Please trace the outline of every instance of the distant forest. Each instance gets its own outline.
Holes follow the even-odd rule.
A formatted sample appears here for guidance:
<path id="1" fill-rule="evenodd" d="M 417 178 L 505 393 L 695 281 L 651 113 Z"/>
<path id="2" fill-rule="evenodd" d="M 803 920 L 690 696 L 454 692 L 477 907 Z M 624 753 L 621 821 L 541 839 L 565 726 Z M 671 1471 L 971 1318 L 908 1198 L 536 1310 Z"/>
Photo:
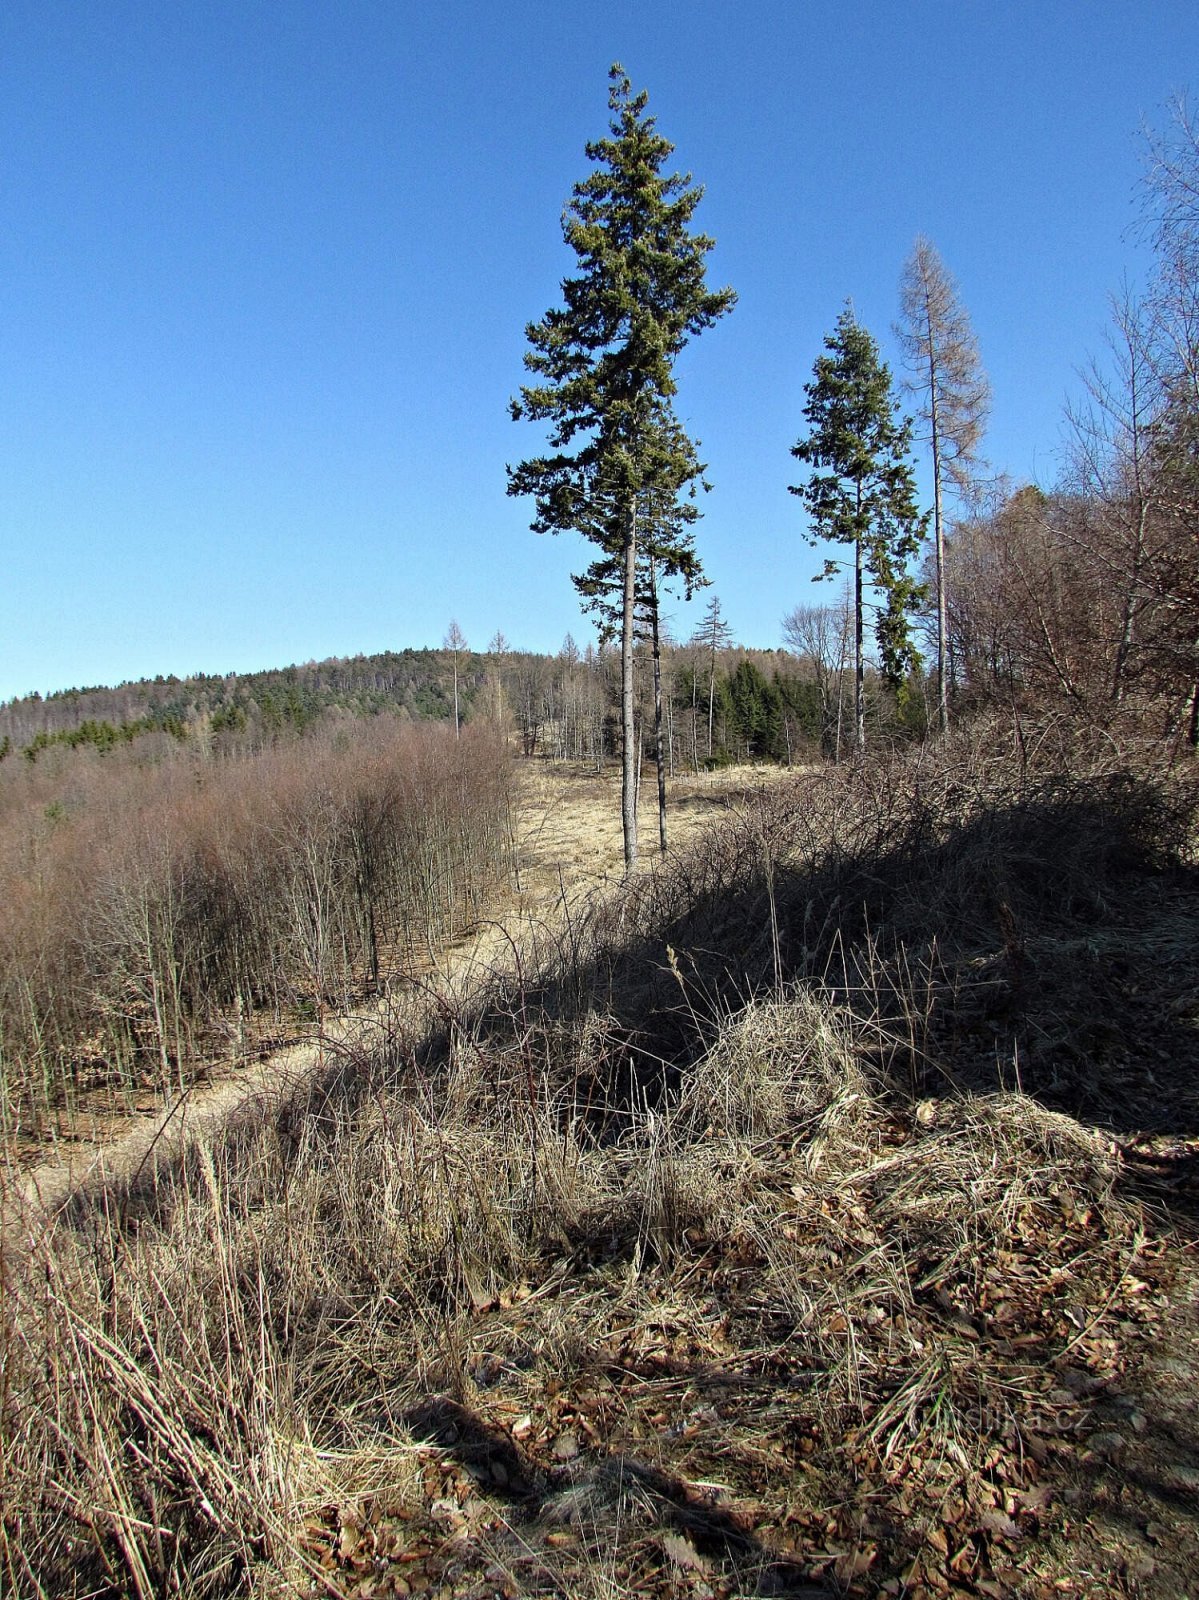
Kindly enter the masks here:
<path id="1" fill-rule="evenodd" d="M 0 705 L 0 760 L 36 761 L 54 747 L 92 747 L 102 755 L 119 746 L 135 745 L 149 760 L 171 746 L 190 744 L 210 754 L 241 753 L 345 721 L 385 715 L 413 721 L 454 721 L 456 678 L 461 722 L 485 720 L 508 727 L 522 754 L 600 764 L 619 755 L 619 651 L 608 647 L 580 650 L 569 636 L 556 656 L 495 647 L 487 652 L 415 649 L 314 662 L 248 674 L 166 677 L 23 697 Z M 811 655 L 785 650 L 753 650 L 726 643 L 718 620 L 717 640 L 669 646 L 661 654 L 665 752 L 672 767 L 692 770 L 733 761 L 792 761 L 836 754 L 840 721 L 848 731 L 848 686 Z M 927 718 L 922 695 L 893 696 L 878 683 L 871 698 L 874 720 L 899 732 L 922 732 Z M 653 725 L 649 664 L 642 673 L 642 734 L 649 741 Z"/>

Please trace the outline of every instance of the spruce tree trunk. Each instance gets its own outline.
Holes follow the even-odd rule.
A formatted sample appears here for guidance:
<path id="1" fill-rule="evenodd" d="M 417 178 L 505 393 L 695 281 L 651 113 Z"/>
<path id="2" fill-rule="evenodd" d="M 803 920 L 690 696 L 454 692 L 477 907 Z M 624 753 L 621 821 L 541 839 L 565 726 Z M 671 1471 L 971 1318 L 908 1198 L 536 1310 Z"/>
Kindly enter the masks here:
<path id="1" fill-rule="evenodd" d="M 654 567 L 651 560 L 650 569 L 650 596 L 655 724 L 655 750 L 657 778 L 660 852 L 664 857 L 667 852 L 666 804 L 666 786 L 663 743 L 663 708 L 661 674 L 661 658 L 658 599 Z"/>
<path id="2" fill-rule="evenodd" d="M 865 710 L 863 636 L 863 554 L 860 534 L 855 541 L 855 739 L 857 756 L 861 757 L 865 750 Z"/>
<path id="3" fill-rule="evenodd" d="M 637 860 L 637 761 L 634 692 L 634 642 L 636 563 L 636 503 L 628 507 L 624 554 L 624 585 L 621 650 L 623 762 L 622 785 L 622 812 L 625 871 L 630 874 Z"/>

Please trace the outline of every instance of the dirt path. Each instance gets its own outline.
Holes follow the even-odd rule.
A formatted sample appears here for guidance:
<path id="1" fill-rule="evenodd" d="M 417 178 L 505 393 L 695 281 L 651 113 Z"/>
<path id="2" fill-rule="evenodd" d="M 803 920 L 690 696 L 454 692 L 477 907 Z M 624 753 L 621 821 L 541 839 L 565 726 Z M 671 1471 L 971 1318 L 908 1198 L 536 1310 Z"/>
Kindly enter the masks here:
<path id="1" fill-rule="evenodd" d="M 323 1035 L 277 1050 L 258 1062 L 219 1062 L 209 1077 L 170 1102 L 126 1116 L 110 1111 L 58 1141 L 51 1153 L 20 1169 L 0 1167 L 0 1207 L 36 1205 L 48 1210 L 82 1187 L 99 1188 L 219 1127 L 248 1100 L 289 1094 L 335 1055 L 368 1050 L 394 1025 L 417 1026 L 434 1015 L 438 997 L 466 996 L 486 976 L 512 965 L 515 951 L 528 948 L 535 927 L 555 922 L 587 897 L 615 888 L 621 880 L 623 855 L 617 772 L 600 775 L 566 767 L 526 763 L 521 770 L 516 870 L 510 894 L 489 919 L 438 953 L 436 965 L 415 981 L 399 980 L 379 1001 L 325 1021 Z M 671 785 L 671 844 L 680 843 L 752 791 L 781 776 L 776 769 L 735 769 L 688 776 Z M 658 858 L 656 798 L 646 785 L 639 814 L 644 871 Z"/>

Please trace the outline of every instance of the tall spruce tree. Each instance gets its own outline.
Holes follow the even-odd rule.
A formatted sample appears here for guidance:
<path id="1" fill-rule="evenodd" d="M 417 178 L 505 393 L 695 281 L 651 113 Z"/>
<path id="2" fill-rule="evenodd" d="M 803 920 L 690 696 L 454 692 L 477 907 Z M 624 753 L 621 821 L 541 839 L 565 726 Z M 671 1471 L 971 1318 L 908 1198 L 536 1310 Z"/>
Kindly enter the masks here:
<path id="1" fill-rule="evenodd" d="M 664 468 L 660 451 L 648 446 L 664 407 L 676 391 L 672 366 L 687 342 L 729 310 L 736 299 L 732 289 L 708 290 L 705 259 L 714 241 L 689 229 L 703 190 L 686 175 L 662 172 L 673 146 L 657 132 L 644 91 L 635 95 L 621 66 L 610 71 L 611 137 L 587 144 L 586 154 L 597 170 L 575 186 L 563 217 L 563 235 L 577 258 L 578 272 L 562 282 L 564 304 L 527 328 L 526 368 L 536 377 L 511 404 L 512 418 L 548 422 L 550 453 L 528 459 L 508 471 L 508 493 L 536 497 L 535 532 L 579 531 L 608 550 L 614 523 L 618 526 L 622 584 L 621 654 L 623 762 L 622 813 L 626 870 L 632 870 L 637 854 L 635 713 L 633 671 L 639 501 L 669 476 L 677 483 L 700 472 L 693 448 Z"/>
<path id="2" fill-rule="evenodd" d="M 811 430 L 790 452 L 813 469 L 805 483 L 790 488 L 803 500 L 810 520 L 809 543 L 829 540 L 854 547 L 855 731 L 858 754 L 865 749 L 863 603 L 866 578 L 879 595 L 876 634 L 881 668 L 886 679 L 897 684 L 918 658 L 911 639 L 908 614 L 921 589 L 906 572 L 906 564 L 917 552 L 927 519 L 918 510 L 910 451 L 913 424 L 900 416 L 888 367 L 880 359 L 877 344 L 846 306 L 825 343 L 826 353 L 816 359 L 803 414 Z M 834 575 L 838 564 L 830 558 L 821 577 Z"/>

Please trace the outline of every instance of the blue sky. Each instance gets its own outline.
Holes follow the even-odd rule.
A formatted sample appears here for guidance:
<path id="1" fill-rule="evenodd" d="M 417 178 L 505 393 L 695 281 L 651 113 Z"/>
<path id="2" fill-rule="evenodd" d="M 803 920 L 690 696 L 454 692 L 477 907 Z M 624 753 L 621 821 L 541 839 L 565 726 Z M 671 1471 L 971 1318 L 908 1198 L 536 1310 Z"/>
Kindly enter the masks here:
<path id="1" fill-rule="evenodd" d="M 825 593 L 808 582 L 820 559 L 804 542 L 789 450 L 802 430 L 803 385 L 846 296 L 892 360 L 898 274 L 918 231 L 935 241 L 971 312 L 995 393 L 988 456 L 1016 479 L 1054 480 L 1063 402 L 1103 337 L 1109 293 L 1147 268 L 1135 227 L 1144 124 L 1159 126 L 1199 57 L 1199 7 L 1191 0 L 976 0 L 642 1 L 511 0 L 505 5 L 364 0 L 5 1 L 0 30 L 0 697 L 162 673 L 235 670 L 440 641 L 452 617 L 478 649 L 500 628 L 512 643 L 542 650 L 590 637 L 568 580 L 591 556 L 578 538 L 532 535 L 529 505 L 505 497 L 504 465 L 536 450 L 537 429 L 509 421 L 506 404 L 523 377 L 524 325 L 548 309 L 572 264 L 558 222 L 572 184 L 588 172 L 583 143 L 606 132 L 606 69 L 620 59 L 706 194 L 697 222 L 717 238 L 709 275 L 739 291 L 739 307 L 683 354 L 678 408 L 702 448 L 714 487 L 697 534 L 710 578 L 740 641 L 775 646 L 783 612 Z M 674 614 L 681 635 L 696 625 L 704 597 Z"/>

